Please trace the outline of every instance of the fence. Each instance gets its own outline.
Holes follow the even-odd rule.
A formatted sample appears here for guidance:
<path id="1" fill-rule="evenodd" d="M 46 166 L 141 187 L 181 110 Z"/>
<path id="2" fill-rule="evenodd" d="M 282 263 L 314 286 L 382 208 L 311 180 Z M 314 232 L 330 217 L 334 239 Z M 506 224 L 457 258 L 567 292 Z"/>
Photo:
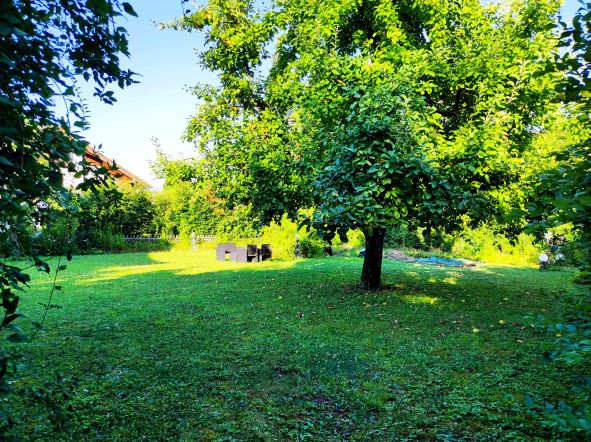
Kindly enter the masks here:
<path id="1" fill-rule="evenodd" d="M 124 237 L 124 241 L 127 243 L 142 242 L 148 242 L 148 243 L 161 241 L 178 242 L 179 240 L 179 236 L 174 236 L 166 238 L 158 237 L 150 237 L 144 236 L 142 237 Z M 191 234 L 191 244 L 194 249 L 199 242 L 212 242 L 216 241 L 216 235 L 197 235 Z"/>
<path id="2" fill-rule="evenodd" d="M 214 235 L 196 235 L 191 237 L 194 238 L 196 242 L 212 242 L 216 241 L 217 237 Z"/>
<path id="3" fill-rule="evenodd" d="M 178 242 L 179 239 L 177 235 L 176 237 L 163 238 L 161 237 L 124 237 L 124 241 L 127 243 L 142 242 L 156 242 L 163 241 Z"/>

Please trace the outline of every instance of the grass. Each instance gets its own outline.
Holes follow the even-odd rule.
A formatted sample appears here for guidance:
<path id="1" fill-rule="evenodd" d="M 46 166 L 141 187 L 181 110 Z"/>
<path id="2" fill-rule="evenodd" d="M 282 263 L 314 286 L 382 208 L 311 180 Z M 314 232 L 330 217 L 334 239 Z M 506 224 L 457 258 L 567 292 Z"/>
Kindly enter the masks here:
<path id="1" fill-rule="evenodd" d="M 217 263 L 212 251 L 75 257 L 60 278 L 64 293 L 58 293 L 43 332 L 25 348 L 32 370 L 17 386 L 29 388 L 62 372 L 72 397 L 50 395 L 64 411 L 57 414 L 23 398 L 19 406 L 24 440 L 419 440 L 531 440 L 552 438 L 535 415 L 530 414 L 524 401 L 527 394 L 541 401 L 561 397 L 563 387 L 541 355 L 554 337 L 530 325 L 538 314 L 555 315 L 556 299 L 572 289 L 573 270 L 542 273 L 532 268 L 482 266 L 474 269 L 452 269 L 389 261 L 384 262 L 385 290 L 372 294 L 356 288 L 362 260 L 338 257 L 314 260 L 265 262 L 256 264 Z M 50 286 L 49 279 L 36 274 L 31 292 L 23 298 L 22 308 L 33 320 L 40 317 Z"/>

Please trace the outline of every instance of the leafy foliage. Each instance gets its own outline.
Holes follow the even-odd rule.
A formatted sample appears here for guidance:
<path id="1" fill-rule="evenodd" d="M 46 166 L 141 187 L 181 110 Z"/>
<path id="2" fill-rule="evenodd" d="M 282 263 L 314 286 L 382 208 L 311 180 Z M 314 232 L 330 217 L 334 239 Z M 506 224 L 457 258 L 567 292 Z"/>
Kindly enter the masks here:
<path id="1" fill-rule="evenodd" d="M 434 225 L 441 224 L 448 210 L 445 199 L 453 199 L 454 191 L 446 179 L 438 174 L 436 167 L 428 158 L 417 139 L 417 128 L 412 126 L 412 119 L 422 110 L 420 104 L 413 103 L 398 88 L 380 87 L 367 88 L 363 86 L 351 88 L 349 93 L 351 113 L 346 117 L 346 122 L 337 124 L 320 133 L 328 165 L 318 174 L 315 184 L 320 194 L 316 225 L 324 225 L 324 230 L 337 229 L 343 238 L 349 229 L 360 228 L 364 230 L 385 229 L 401 223 L 403 219 L 428 220 Z"/>
<path id="2" fill-rule="evenodd" d="M 590 127 L 591 103 L 591 3 L 586 1 L 578 11 L 571 25 L 564 23 L 561 41 L 566 50 L 557 60 L 557 64 L 550 68 L 564 70 L 567 79 L 561 84 L 562 98 L 566 108 L 576 119 L 573 129 L 577 141 L 567 150 L 556 155 L 557 166 L 542 177 L 545 193 L 542 193 L 542 202 L 551 207 L 541 226 L 551 226 L 571 223 L 578 232 L 581 246 L 585 253 L 583 272 L 579 280 L 587 283 L 591 282 L 591 199 L 591 131 Z M 588 286 L 585 291 L 565 300 L 564 322 L 549 328 L 559 336 L 556 347 L 549 357 L 575 372 L 566 379 L 571 386 L 571 394 L 557 405 L 548 403 L 544 410 L 551 423 L 565 433 L 587 438 L 591 437 L 591 370 L 591 292 Z"/>
<path id="3" fill-rule="evenodd" d="M 296 221 L 292 221 L 285 213 L 278 222 L 272 221 L 269 225 L 262 228 L 260 241 L 263 243 L 268 243 L 272 245 L 274 258 L 291 259 L 298 257 L 297 252 L 298 242 L 299 240 L 299 256 L 306 258 L 324 257 L 324 249 L 328 244 L 320 238 L 316 231 L 312 229 L 308 230 L 301 228 Z"/>
<path id="4" fill-rule="evenodd" d="M 116 0 L 74 1 L 23 1 L 7 0 L 0 7 L 0 243 L 9 256 L 30 257 L 38 269 L 49 272 L 49 265 L 38 258 L 30 245 L 29 237 L 32 227 L 46 225 L 51 216 L 51 207 L 67 204 L 67 192 L 62 183 L 65 172 L 86 178 L 79 189 L 92 189 L 104 180 L 90 165 L 81 160 L 86 144 L 77 131 L 88 126 L 83 103 L 77 92 L 76 83 L 79 78 L 94 81 L 96 95 L 107 104 L 115 102 L 114 92 L 108 88 L 114 83 L 121 87 L 134 83 L 133 73 L 120 68 L 120 55 L 129 56 L 126 29 L 115 24 L 114 19 L 124 14 L 136 15 L 131 6 Z M 21 314 L 16 312 L 20 298 L 16 292 L 27 287 L 30 277 L 21 266 L 0 262 L 0 286 L 4 316 L 0 329 L 2 340 L 0 351 L 0 393 L 3 397 L 10 389 L 10 381 L 16 371 L 17 349 L 12 343 L 25 341 L 26 337 L 14 322 Z M 57 100 L 63 101 L 67 115 L 63 116 L 56 111 Z M 3 414 L 0 433 L 11 424 L 10 418 Z"/>
<path id="5" fill-rule="evenodd" d="M 112 184 L 90 192 L 77 196 L 77 202 L 79 209 L 76 215 L 80 222 L 79 233 L 82 241 L 92 232 L 109 226 L 113 231 L 130 237 L 151 235 L 156 231 L 154 227 L 156 212 L 150 191 L 134 185 L 125 185 L 116 186 Z"/>
<path id="6" fill-rule="evenodd" d="M 197 182 L 203 175 L 200 171 L 200 161 L 193 159 L 180 159 L 174 160 L 164 153 L 158 138 L 153 138 L 152 142 L 155 149 L 156 156 L 156 160 L 150 163 L 150 168 L 157 179 L 164 180 L 164 187 L 169 187 L 177 184 L 189 182 Z"/>
<path id="7" fill-rule="evenodd" d="M 198 143 L 204 155 L 205 176 L 215 184 L 211 188 L 226 201 L 252 205 L 265 222 L 283 212 L 293 215 L 296 208 L 317 206 L 314 225 L 327 233 L 329 239 L 338 232 L 343 238 L 349 227 L 360 227 L 380 250 L 366 255 L 367 268 L 373 268 L 373 286 L 379 287 L 379 267 L 384 228 L 405 221 L 454 229 L 459 212 L 468 213 L 476 222 L 493 217 L 511 222 L 523 215 L 537 175 L 529 159 L 544 116 L 558 107 L 552 103 L 559 74 L 546 71 L 545 64 L 556 51 L 556 39 L 552 31 L 560 2 L 544 0 L 512 2 L 510 6 L 452 1 L 393 2 L 377 0 L 355 1 L 281 1 L 259 8 L 256 3 L 215 0 L 169 25 L 177 29 L 204 31 L 208 44 L 201 56 L 202 66 L 219 73 L 220 87 L 200 86 L 194 89 L 202 104 L 187 130 L 187 138 Z"/>

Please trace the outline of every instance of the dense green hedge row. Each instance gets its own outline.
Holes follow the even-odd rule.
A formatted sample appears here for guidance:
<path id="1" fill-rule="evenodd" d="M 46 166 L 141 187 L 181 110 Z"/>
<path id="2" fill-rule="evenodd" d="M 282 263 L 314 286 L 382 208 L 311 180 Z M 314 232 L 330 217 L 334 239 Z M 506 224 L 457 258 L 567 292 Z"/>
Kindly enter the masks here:
<path id="1" fill-rule="evenodd" d="M 252 242 L 273 244 L 275 256 L 288 259 L 298 254 L 305 257 L 323 256 L 331 244 L 336 252 L 340 249 L 357 251 L 364 246 L 364 235 L 359 231 L 350 232 L 347 245 L 336 239 L 330 244 L 323 241 L 317 231 L 298 228 L 298 223 L 286 216 L 263 227 L 255 210 L 249 206 L 237 206 L 230 208 L 207 189 L 188 182 L 180 182 L 155 192 L 131 186 L 105 188 L 96 193 L 74 195 L 74 210 L 66 211 L 56 209 L 51 223 L 32 234 L 34 248 L 44 254 L 51 255 L 66 251 L 73 253 L 107 253 L 168 250 L 172 247 L 190 247 L 192 236 L 213 235 L 220 241 Z M 462 230 L 452 234 L 424 230 L 407 224 L 389 230 L 386 239 L 386 247 L 430 251 L 494 263 L 524 265 L 535 264 L 543 248 L 542 240 L 526 233 L 510 236 L 498 225 L 471 226 L 466 218 Z M 125 242 L 124 237 L 157 237 L 159 241 L 147 241 Z M 575 248 L 567 254 L 572 264 L 583 258 Z M 562 228 L 562 233 L 573 239 L 568 229 Z"/>
<path id="2" fill-rule="evenodd" d="M 294 256 L 296 235 L 300 235 L 302 256 L 319 256 L 323 254 L 325 245 L 315 232 L 298 231 L 296 223 L 285 217 L 277 223 L 273 222 L 263 227 L 253 209 L 248 206 L 237 206 L 229 208 L 209 191 L 188 182 L 181 182 L 157 192 L 153 192 L 140 187 L 126 186 L 104 188 L 97 192 L 74 195 L 70 211 L 52 207 L 53 215 L 50 222 L 31 233 L 32 247 L 42 254 L 51 255 L 67 252 L 74 253 L 106 253 L 166 250 L 175 245 L 186 247 L 190 245 L 192 236 L 214 235 L 221 241 L 237 241 L 249 239 L 254 242 L 268 242 L 274 244 L 275 256 L 290 258 Z M 158 241 L 140 241 L 126 242 L 124 237 L 149 237 L 162 238 Z"/>

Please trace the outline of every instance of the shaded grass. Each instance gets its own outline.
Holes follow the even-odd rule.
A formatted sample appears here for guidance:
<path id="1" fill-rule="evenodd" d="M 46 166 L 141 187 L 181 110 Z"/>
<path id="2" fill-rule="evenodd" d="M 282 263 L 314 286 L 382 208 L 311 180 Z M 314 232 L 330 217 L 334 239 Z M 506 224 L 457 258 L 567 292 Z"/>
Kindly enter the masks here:
<path id="1" fill-rule="evenodd" d="M 64 292 L 53 300 L 62 308 L 52 309 L 43 333 L 25 349 L 35 370 L 19 386 L 32 386 L 56 373 L 64 373 L 71 384 L 72 398 L 65 401 L 68 425 L 58 428 L 35 403 L 22 402 L 22 430 L 28 439 L 185 440 L 532 440 L 551 437 L 524 405 L 526 394 L 542 400 L 563 394 L 552 367 L 542 362 L 541 355 L 553 338 L 530 325 L 537 314 L 555 315 L 556 299 L 572 289 L 573 271 L 541 273 L 533 269 L 486 266 L 474 269 L 452 269 L 389 261 L 384 262 L 385 290 L 372 294 L 356 288 L 361 262 L 357 257 L 244 264 L 215 262 L 213 251 L 75 257 L 61 279 Z M 23 302 L 23 308 L 35 320 L 45 303 L 50 282 L 39 276 Z"/>

